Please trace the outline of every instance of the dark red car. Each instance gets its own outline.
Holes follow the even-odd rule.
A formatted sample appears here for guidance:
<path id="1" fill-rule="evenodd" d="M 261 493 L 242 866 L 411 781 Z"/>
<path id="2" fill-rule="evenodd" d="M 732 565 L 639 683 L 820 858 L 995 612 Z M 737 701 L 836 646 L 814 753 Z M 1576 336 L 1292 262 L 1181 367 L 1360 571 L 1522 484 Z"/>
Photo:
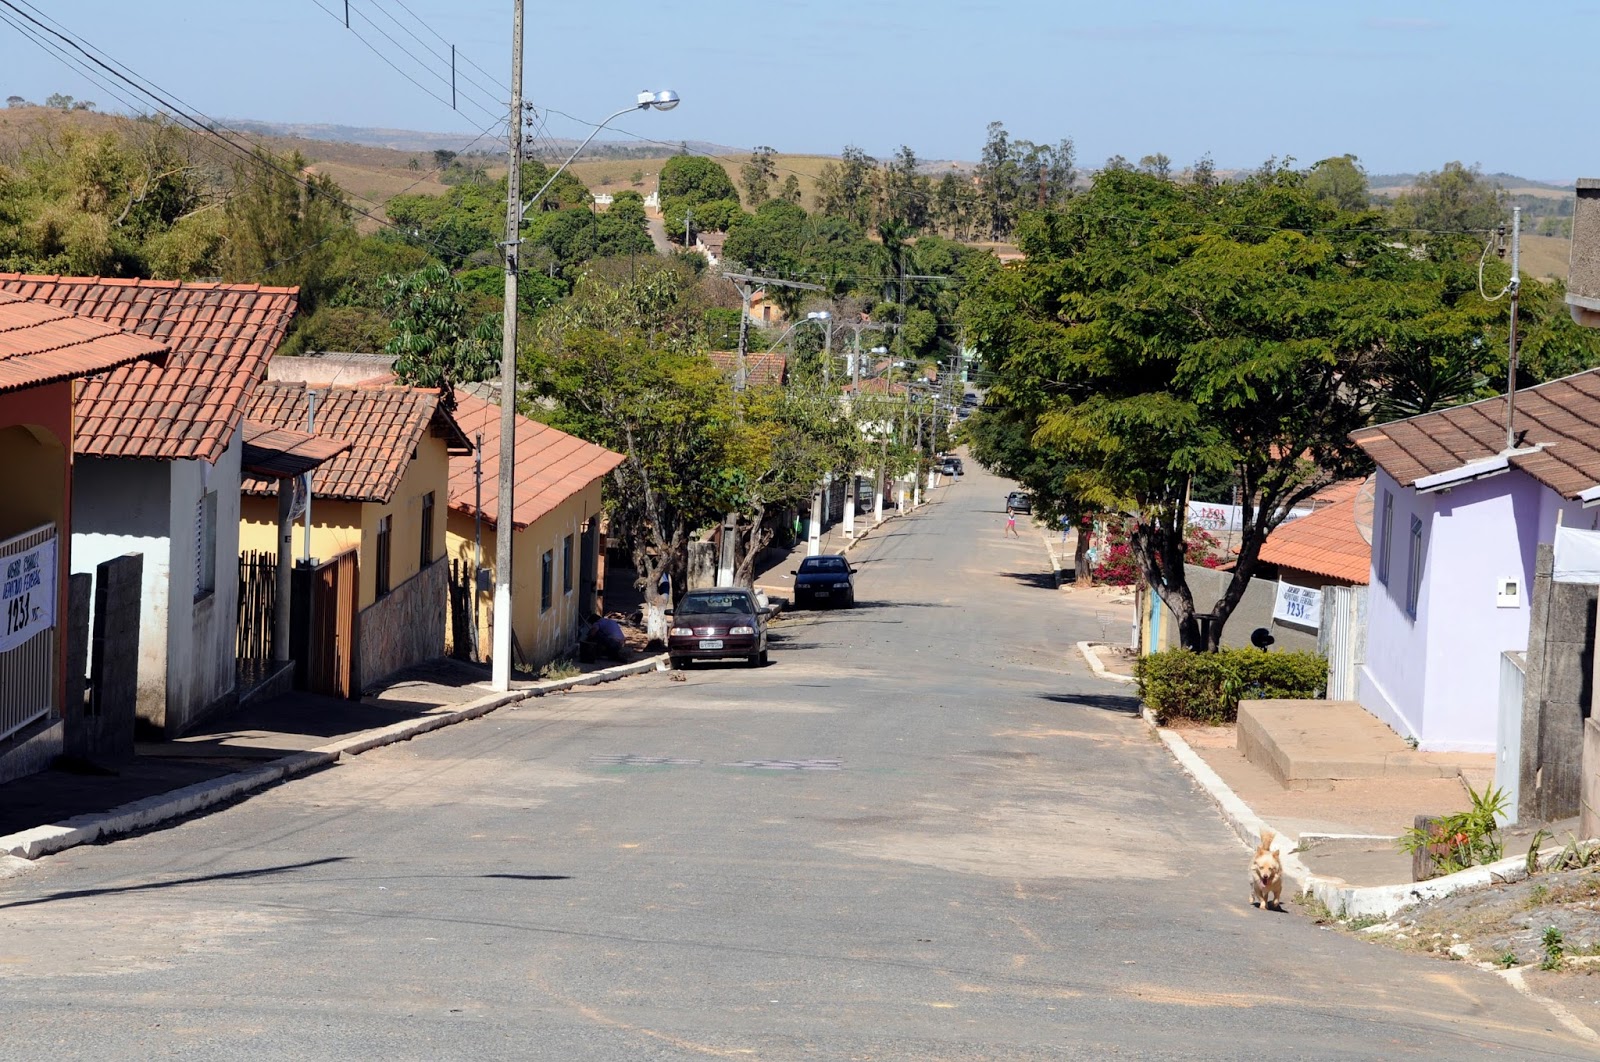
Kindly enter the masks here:
<path id="1" fill-rule="evenodd" d="M 696 660 L 744 659 L 753 667 L 768 663 L 767 640 L 767 620 L 770 610 L 761 607 L 753 591 L 743 586 L 690 590 L 667 615 L 670 621 L 667 645 L 672 668 L 679 669 Z"/>

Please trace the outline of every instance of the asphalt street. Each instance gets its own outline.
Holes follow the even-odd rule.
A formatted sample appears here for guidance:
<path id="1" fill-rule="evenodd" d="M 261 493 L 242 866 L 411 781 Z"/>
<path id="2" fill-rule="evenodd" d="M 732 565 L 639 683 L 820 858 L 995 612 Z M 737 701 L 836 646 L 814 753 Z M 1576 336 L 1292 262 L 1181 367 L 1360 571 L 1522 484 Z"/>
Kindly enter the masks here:
<path id="1" fill-rule="evenodd" d="M 1093 678 L 1071 644 L 1104 633 L 1094 606 L 1069 607 L 1050 587 L 1038 534 L 1003 538 L 1005 483 L 975 470 L 918 512 L 883 528 L 858 550 L 858 609 L 786 618 L 775 627 L 769 668 L 701 667 L 543 699 L 367 754 L 179 826 L 50 858 L 0 884 L 0 1056 L 7 1058 L 918 1059 L 1201 1058 L 1233 1059 L 1582 1058 L 1592 1051 L 1496 977 L 1456 964 L 1396 953 L 1248 903 L 1245 851 L 1138 718 L 1128 690 Z"/>

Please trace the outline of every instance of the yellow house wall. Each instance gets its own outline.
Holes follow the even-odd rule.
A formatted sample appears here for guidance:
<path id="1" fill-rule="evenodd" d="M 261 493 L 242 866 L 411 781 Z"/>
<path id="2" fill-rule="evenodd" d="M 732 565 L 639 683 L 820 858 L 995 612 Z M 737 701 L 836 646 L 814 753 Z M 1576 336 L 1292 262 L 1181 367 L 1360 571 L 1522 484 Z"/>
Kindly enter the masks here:
<path id="1" fill-rule="evenodd" d="M 517 533 L 513 546 L 513 629 L 524 656 L 536 669 L 562 654 L 572 642 L 579 618 L 579 591 L 581 586 L 583 530 L 586 521 L 601 514 L 601 480 L 597 478 L 531 526 Z M 474 520 L 469 514 L 450 512 L 448 554 L 471 568 L 474 552 Z M 479 594 L 479 647 L 484 658 L 491 656 L 493 590 Z M 547 612 L 541 609 L 541 559 L 547 549 L 554 555 L 552 606 Z M 482 543 L 483 565 L 493 573 L 495 568 L 496 531 L 485 522 Z M 569 534 L 573 540 L 571 591 L 565 591 L 562 576 L 562 543 Z"/>
<path id="2" fill-rule="evenodd" d="M 410 462 L 400 484 L 388 504 L 313 499 L 311 508 L 313 557 L 322 561 L 353 548 L 360 549 L 358 608 L 366 609 L 377 599 L 377 531 L 381 518 L 391 515 L 391 589 L 416 575 L 421 567 L 422 499 L 431 490 L 435 496 L 432 559 L 443 557 L 447 542 L 448 482 L 448 454 L 445 441 L 426 434 L 418 447 L 416 458 Z M 277 498 L 250 495 L 241 499 L 240 551 L 258 550 L 276 555 Z M 295 557 L 300 556 L 304 531 L 297 525 L 293 540 Z"/>

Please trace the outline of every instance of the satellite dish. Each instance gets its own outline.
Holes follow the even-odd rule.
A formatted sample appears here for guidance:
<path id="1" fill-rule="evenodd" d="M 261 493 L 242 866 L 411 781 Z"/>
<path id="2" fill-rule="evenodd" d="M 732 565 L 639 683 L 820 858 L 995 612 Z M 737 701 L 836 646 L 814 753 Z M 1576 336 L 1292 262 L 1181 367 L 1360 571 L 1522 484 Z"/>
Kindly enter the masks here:
<path id="1" fill-rule="evenodd" d="M 1373 522 L 1375 503 L 1375 473 L 1364 480 L 1355 499 L 1353 511 L 1353 518 L 1359 533 L 1368 546 L 1372 544 Z"/>

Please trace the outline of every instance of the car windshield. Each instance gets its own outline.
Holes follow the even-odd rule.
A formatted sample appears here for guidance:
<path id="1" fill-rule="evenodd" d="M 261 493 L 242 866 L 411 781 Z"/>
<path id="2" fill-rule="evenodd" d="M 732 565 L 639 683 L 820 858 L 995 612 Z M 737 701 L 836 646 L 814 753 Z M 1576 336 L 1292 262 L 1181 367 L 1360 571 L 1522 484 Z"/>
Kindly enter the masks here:
<path id="1" fill-rule="evenodd" d="M 799 569 L 801 573 L 808 574 L 821 572 L 834 573 L 841 573 L 846 572 L 848 567 L 846 561 L 839 557 L 812 557 L 803 560 Z"/>
<path id="2" fill-rule="evenodd" d="M 729 613 L 753 614 L 755 610 L 748 594 L 730 592 L 728 593 L 690 594 L 684 597 L 675 611 L 674 615 L 707 615 Z"/>

